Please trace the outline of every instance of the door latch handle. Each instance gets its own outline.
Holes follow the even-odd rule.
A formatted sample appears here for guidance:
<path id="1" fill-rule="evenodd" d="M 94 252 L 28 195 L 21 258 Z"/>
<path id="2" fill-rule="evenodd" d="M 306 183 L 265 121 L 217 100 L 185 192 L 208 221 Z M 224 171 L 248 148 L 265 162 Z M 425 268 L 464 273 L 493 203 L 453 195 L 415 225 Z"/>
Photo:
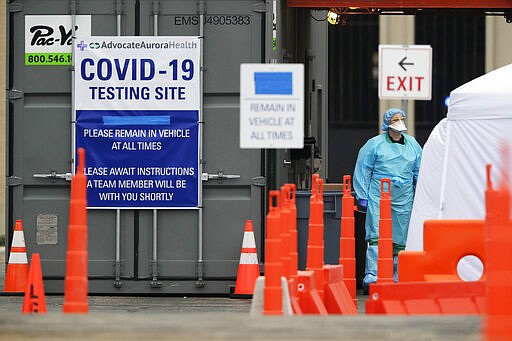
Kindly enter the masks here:
<path id="1" fill-rule="evenodd" d="M 70 173 L 57 173 L 53 170 L 52 169 L 51 173 L 43 174 L 33 174 L 33 177 L 36 178 L 58 179 L 63 179 L 67 181 L 71 181 L 72 179 L 72 174 Z"/>
<path id="2" fill-rule="evenodd" d="M 202 173 L 201 180 L 203 181 L 207 181 L 211 179 L 214 179 L 219 181 L 220 182 L 226 179 L 236 179 L 240 178 L 240 175 L 224 174 L 222 170 L 219 170 L 216 174 L 204 173 Z"/>

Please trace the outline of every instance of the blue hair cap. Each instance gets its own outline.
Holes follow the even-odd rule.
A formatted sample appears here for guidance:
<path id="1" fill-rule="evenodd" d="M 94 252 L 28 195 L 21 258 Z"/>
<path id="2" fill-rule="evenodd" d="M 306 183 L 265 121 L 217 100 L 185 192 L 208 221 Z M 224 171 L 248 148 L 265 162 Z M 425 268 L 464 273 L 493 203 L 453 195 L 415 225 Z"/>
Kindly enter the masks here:
<path id="1" fill-rule="evenodd" d="M 398 108 L 391 108 L 387 110 L 386 110 L 383 115 L 383 123 L 381 126 L 381 130 L 384 131 L 388 131 L 390 123 L 391 118 L 397 114 L 401 114 L 405 120 L 406 117 L 405 112 Z"/>

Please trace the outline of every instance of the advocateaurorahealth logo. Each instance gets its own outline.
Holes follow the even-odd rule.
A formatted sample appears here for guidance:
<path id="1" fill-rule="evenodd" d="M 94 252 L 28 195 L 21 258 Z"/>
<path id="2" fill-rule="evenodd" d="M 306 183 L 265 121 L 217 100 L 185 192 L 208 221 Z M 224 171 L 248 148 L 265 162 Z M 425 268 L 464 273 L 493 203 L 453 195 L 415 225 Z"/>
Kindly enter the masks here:
<path id="1" fill-rule="evenodd" d="M 84 51 L 87 47 L 87 43 L 86 45 L 84 41 L 81 41 L 76 45 L 79 50 L 80 48 L 80 51 Z"/>

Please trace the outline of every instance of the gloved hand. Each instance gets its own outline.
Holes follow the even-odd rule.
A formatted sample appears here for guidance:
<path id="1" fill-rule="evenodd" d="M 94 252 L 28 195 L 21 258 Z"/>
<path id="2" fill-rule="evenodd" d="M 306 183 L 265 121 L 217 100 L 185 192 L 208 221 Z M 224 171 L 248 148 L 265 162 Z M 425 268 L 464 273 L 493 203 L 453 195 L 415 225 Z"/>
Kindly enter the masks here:
<path id="1" fill-rule="evenodd" d="M 366 212 L 368 204 L 368 200 L 366 199 L 359 199 L 358 202 L 358 206 L 360 207 L 361 211 Z"/>

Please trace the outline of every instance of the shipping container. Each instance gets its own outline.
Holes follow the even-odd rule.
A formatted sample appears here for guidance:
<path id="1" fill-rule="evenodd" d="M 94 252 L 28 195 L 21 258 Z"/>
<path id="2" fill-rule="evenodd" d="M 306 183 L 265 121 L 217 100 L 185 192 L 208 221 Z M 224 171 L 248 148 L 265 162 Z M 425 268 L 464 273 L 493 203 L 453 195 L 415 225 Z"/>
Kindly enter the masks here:
<path id="1" fill-rule="evenodd" d="M 84 1 L 28 0 L 11 2 L 9 6 L 8 31 L 8 86 L 9 90 L 7 171 L 8 183 L 7 232 L 11 239 L 15 220 L 22 219 L 27 254 L 40 253 L 46 293 L 63 293 L 65 275 L 69 216 L 70 180 L 75 166 L 75 148 L 85 144 L 88 148 L 86 162 L 88 176 L 88 255 L 89 293 L 94 294 L 226 294 L 236 277 L 246 219 L 253 220 L 258 251 L 261 255 L 265 176 L 264 153 L 259 149 L 239 149 L 239 95 L 240 63 L 262 63 L 265 57 L 265 18 L 268 10 L 265 1 L 180 1 L 90 0 Z M 153 105 L 143 94 L 149 72 L 143 64 L 160 63 L 162 58 L 169 58 L 169 87 L 153 88 L 155 98 L 168 100 L 161 111 L 179 112 L 179 100 L 187 101 L 176 85 L 188 76 L 198 81 L 197 117 L 191 130 L 183 128 L 174 132 L 155 126 L 154 132 L 167 135 L 154 140 L 144 138 L 138 132 L 151 134 L 146 122 L 140 130 L 134 118 L 129 122 L 105 111 L 130 110 L 130 103 L 149 111 L 152 115 Z M 118 59 L 100 58 L 75 65 L 79 49 L 100 49 L 130 40 L 170 45 L 168 54 L 154 55 L 134 50 L 118 51 Z M 103 117 L 101 126 L 84 116 L 95 111 L 81 110 L 83 97 L 98 101 L 91 106 Z M 188 57 L 187 47 L 175 45 L 182 40 L 177 37 L 194 39 L 197 60 Z M 93 78 L 105 86 L 76 87 L 74 81 Z M 127 143 L 124 149 L 138 149 L 139 154 L 113 149 L 116 142 Z M 160 191 L 154 189 L 162 173 L 170 178 Z M 130 90 L 116 88 L 117 83 L 130 77 Z M 118 159 L 106 166 L 101 164 L 111 156 Z M 180 201 L 180 190 L 187 186 L 187 195 Z M 128 194 L 136 195 L 139 200 L 131 203 Z M 140 157 L 140 149 L 145 147 L 148 156 Z M 172 124 L 182 117 L 171 114 Z M 109 176 L 117 170 L 124 177 Z M 93 142 L 102 141 L 103 147 L 96 146 Z"/>

